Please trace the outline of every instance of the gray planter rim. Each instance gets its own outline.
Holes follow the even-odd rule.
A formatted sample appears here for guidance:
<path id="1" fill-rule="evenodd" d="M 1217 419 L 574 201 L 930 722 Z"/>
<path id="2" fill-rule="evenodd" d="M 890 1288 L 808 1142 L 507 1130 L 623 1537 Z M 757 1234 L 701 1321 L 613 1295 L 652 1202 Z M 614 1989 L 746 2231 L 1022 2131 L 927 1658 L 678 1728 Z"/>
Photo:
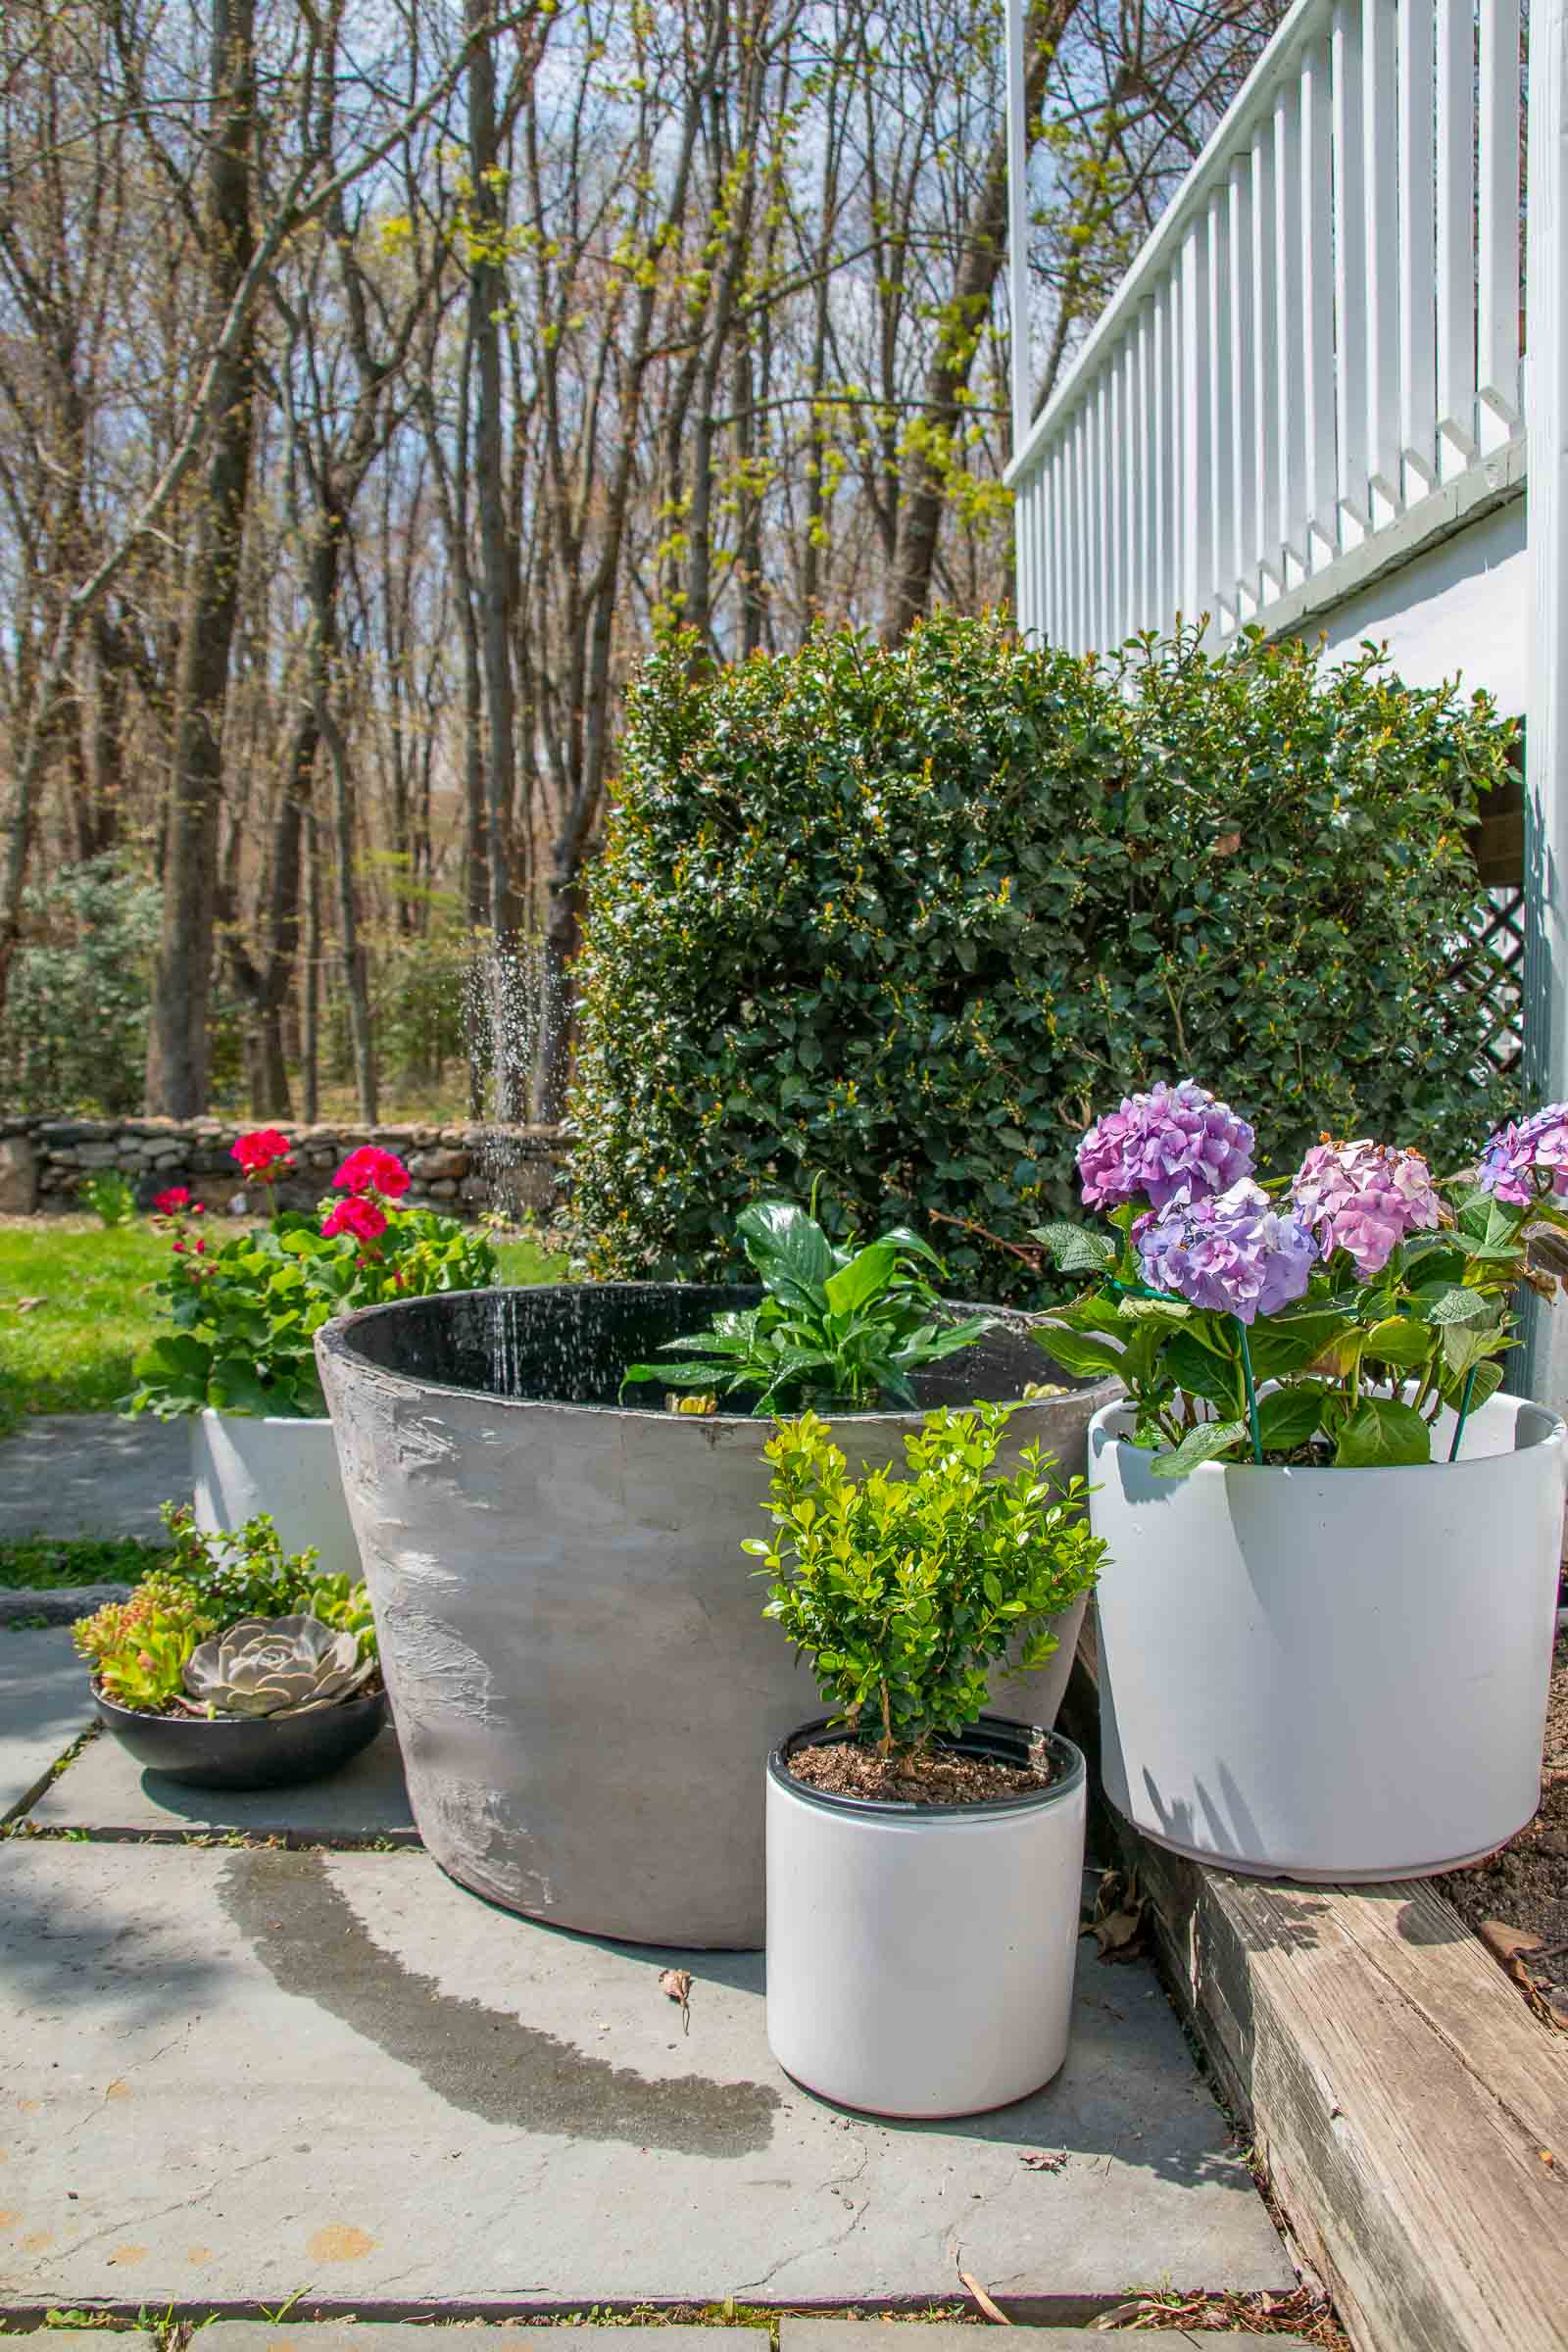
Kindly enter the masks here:
<path id="1" fill-rule="evenodd" d="M 523 1397 L 387 1366 L 356 1345 L 358 1335 L 389 1318 L 405 1319 L 459 1296 L 483 1297 L 572 1295 L 586 1290 L 629 1298 L 689 1288 L 709 1303 L 693 1311 L 710 1313 L 724 1301 L 739 1309 L 758 1302 L 763 1295 L 760 1286 L 650 1282 L 489 1286 L 386 1301 L 331 1320 L 315 1335 L 318 1353 L 350 1359 L 404 1396 L 416 1396 L 434 1393 L 484 1398 L 487 1404 L 521 1412 L 544 1410 L 660 1418 L 691 1427 L 695 1433 L 721 1427 L 761 1427 L 777 1415 L 720 1410 L 710 1414 L 668 1414 L 653 1403 L 580 1401 L 557 1397 Z M 986 1313 L 1022 1336 L 1032 1334 L 1043 1319 L 1027 1310 L 944 1298 L 940 1303 L 956 1317 Z M 917 1406 L 849 1410 L 834 1405 L 830 1421 L 877 1426 L 919 1422 L 928 1408 Z M 1101 1405 L 1118 1400 L 1124 1392 L 1118 1380 L 1073 1382 L 1069 1375 L 1063 1393 Z M 988 1400 L 1015 1405 L 1029 1400 L 1021 1396 Z M 1054 1363 L 1046 1346 L 1040 1346 L 1041 1364 Z"/>

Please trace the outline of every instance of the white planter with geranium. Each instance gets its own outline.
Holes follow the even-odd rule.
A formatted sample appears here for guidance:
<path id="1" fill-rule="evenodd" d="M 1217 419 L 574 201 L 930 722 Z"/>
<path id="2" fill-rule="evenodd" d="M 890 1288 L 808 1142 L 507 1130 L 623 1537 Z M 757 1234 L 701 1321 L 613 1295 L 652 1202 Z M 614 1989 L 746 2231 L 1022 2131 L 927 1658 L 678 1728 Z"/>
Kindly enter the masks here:
<path id="1" fill-rule="evenodd" d="M 1510 1297 L 1524 1280 L 1532 1226 L 1568 1227 L 1568 1105 L 1505 1129 L 1486 1146 L 1478 1182 L 1434 1183 L 1420 1154 L 1364 1141 L 1314 1146 L 1289 1183 L 1255 1180 L 1250 1126 L 1190 1080 L 1128 1099 L 1088 1132 L 1078 1155 L 1086 1201 L 1108 1212 L 1109 1235 L 1063 1223 L 1040 1231 L 1060 1271 L 1090 1275 L 1090 1288 L 1041 1329 L 1042 1344 L 1070 1370 L 1117 1373 L 1128 1396 L 1097 1415 L 1090 1438 L 1093 1526 L 1108 1546 L 1098 1592 L 1104 1786 L 1115 1806 L 1155 1843 L 1223 1867 L 1323 1881 L 1427 1876 L 1496 1848 L 1528 1822 L 1538 1803 L 1568 1462 L 1568 1433 L 1555 1413 L 1501 1392 L 1500 1358 L 1513 1342 Z"/>
<path id="2" fill-rule="evenodd" d="M 202 1226 L 202 1207 L 180 1187 L 158 1196 L 153 1207 L 172 1238 L 172 1269 L 162 1286 L 173 1328 L 158 1337 L 135 1364 L 138 1386 L 129 1410 L 192 1416 L 194 1507 L 198 1526 L 213 1533 L 242 1528 L 260 1512 L 270 1513 L 286 1552 L 315 1549 L 323 1574 L 361 1576 L 358 1548 L 344 1499 L 332 1432 L 316 1367 L 314 1335 L 329 1319 L 356 1308 L 434 1291 L 487 1287 L 496 1278 L 494 1251 L 486 1236 L 435 1211 L 402 1206 L 411 1179 L 401 1159 L 380 1147 L 365 1146 L 347 1155 L 315 1216 L 276 1208 L 267 1223 L 223 1240 Z M 275 1128 L 241 1135 L 232 1152 L 249 1185 L 270 1188 L 292 1163 L 289 1139 Z"/>

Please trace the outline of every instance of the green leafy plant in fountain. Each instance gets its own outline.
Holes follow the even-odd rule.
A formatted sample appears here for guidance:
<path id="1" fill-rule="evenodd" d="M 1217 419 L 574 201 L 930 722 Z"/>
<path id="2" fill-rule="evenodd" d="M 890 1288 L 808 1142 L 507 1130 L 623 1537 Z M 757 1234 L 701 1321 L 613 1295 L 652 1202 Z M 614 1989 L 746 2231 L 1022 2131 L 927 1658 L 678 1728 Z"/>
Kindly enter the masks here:
<path id="1" fill-rule="evenodd" d="M 129 1223 L 135 1212 L 135 1188 L 127 1177 L 116 1170 L 103 1170 L 84 1178 L 79 1189 L 87 1205 L 98 1217 L 103 1228 L 114 1229 Z"/>
<path id="2" fill-rule="evenodd" d="M 356 1637 L 363 1658 L 376 1655 L 375 1632 L 367 1588 L 344 1575 L 320 1575 L 316 1546 L 285 1554 L 271 1515 L 259 1512 L 236 1530 L 206 1531 L 197 1526 L 190 1506 L 166 1501 L 160 1512 L 172 1544 L 172 1572 L 196 1596 L 217 1627 L 225 1628 L 245 1618 L 279 1619 L 302 1613 Z"/>
<path id="3" fill-rule="evenodd" d="M 94 1681 L 108 1698 L 131 1710 L 149 1712 L 167 1712 L 181 1692 L 185 1665 L 199 1643 L 217 1631 L 218 1620 L 195 1591 L 177 1577 L 161 1572 L 147 1577 L 127 1601 L 110 1603 L 73 1626 L 74 1646 L 87 1660 Z"/>
<path id="4" fill-rule="evenodd" d="M 633 1364 L 625 1374 L 625 1385 L 651 1381 L 717 1396 L 751 1392 L 757 1416 L 808 1398 L 864 1410 L 884 1400 L 912 1406 L 911 1374 L 975 1343 L 990 1327 L 990 1317 L 945 1320 L 940 1298 L 920 1270 L 923 1264 L 941 1271 L 941 1260 L 915 1234 L 900 1227 L 858 1249 L 834 1245 L 813 1216 L 794 1203 L 775 1200 L 753 1204 L 737 1218 L 735 1230 L 765 1294 L 757 1307 L 720 1312 L 707 1331 L 668 1341 L 664 1351 L 685 1361 Z"/>
<path id="5" fill-rule="evenodd" d="M 937 1737 L 956 1738 L 981 1715 L 990 1672 L 1021 1636 L 1023 1665 L 1042 1666 L 1057 1646 L 1049 1622 L 1094 1586 L 1105 1547 L 1087 1527 L 1083 1481 L 1053 1490 L 1053 1459 L 1031 1444 L 1012 1477 L 992 1475 L 1009 1408 L 984 1403 L 964 1412 L 934 1410 L 906 1442 L 907 1477 L 878 1467 L 854 1478 L 823 1421 L 809 1412 L 780 1426 L 767 1446 L 773 1539 L 744 1544 L 772 1582 L 765 1611 L 808 1661 L 824 1700 L 885 1754 L 919 1750 Z"/>
<path id="6" fill-rule="evenodd" d="M 1020 644 L 1001 620 L 937 616 L 890 649 L 849 632 L 821 631 L 791 655 L 710 671 L 679 641 L 651 662 L 629 697 L 620 784 L 590 890 L 573 1121 L 573 1210 L 595 1274 L 724 1279 L 735 1266 L 730 1203 L 803 1190 L 819 1169 L 848 1222 L 869 1233 L 903 1221 L 938 1236 L 956 1290 L 973 1298 L 1032 1298 L 1035 1278 L 1015 1252 L 1033 1226 L 1073 1208 L 1073 1147 L 1111 1070 L 1131 1089 L 1189 1064 L 1196 1040 L 1238 1096 L 1258 1103 L 1263 1153 L 1286 1165 L 1319 1133 L 1398 1132 L 1446 1166 L 1504 1099 L 1484 1053 L 1501 962 L 1474 940 L 1489 909 L 1469 841 L 1486 794 L 1508 777 L 1517 732 L 1485 699 L 1405 687 L 1368 652 L 1336 666 L 1294 644 L 1203 652 L 1192 633 L 1102 662 Z"/>
<path id="7" fill-rule="evenodd" d="M 365 1146 L 346 1159 L 333 1181 L 345 1198 L 323 1201 L 316 1217 L 277 1209 L 268 1224 L 223 1241 L 211 1238 L 189 1194 L 175 1187 L 154 1202 L 172 1237 L 172 1265 L 160 1289 L 173 1325 L 138 1355 L 130 1410 L 172 1417 L 213 1406 L 231 1413 L 318 1418 L 326 1412 L 315 1362 L 314 1336 L 326 1321 L 353 1309 L 435 1292 L 489 1287 L 498 1261 L 489 1236 L 438 1212 L 400 1205 L 411 1178 L 394 1153 Z M 289 1162 L 288 1140 L 270 1128 L 239 1137 L 233 1152 L 248 1182 L 265 1189 Z"/>

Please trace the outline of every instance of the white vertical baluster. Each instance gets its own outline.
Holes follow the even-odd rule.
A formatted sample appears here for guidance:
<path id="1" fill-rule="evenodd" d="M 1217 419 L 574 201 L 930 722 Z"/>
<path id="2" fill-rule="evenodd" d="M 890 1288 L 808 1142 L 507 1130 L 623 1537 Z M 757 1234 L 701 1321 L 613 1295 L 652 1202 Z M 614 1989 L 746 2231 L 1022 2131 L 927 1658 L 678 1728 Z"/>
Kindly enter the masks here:
<path id="1" fill-rule="evenodd" d="M 1038 569 L 1041 589 L 1033 618 L 1033 623 L 1039 642 L 1050 641 L 1055 595 L 1055 583 L 1053 569 L 1051 454 L 1049 448 L 1041 451 L 1038 480 L 1035 532 Z"/>
<path id="2" fill-rule="evenodd" d="M 1039 467 L 1036 462 L 1018 486 L 1017 574 L 1015 604 L 1015 620 L 1020 633 L 1027 635 L 1036 625 L 1036 614 L 1042 589 L 1039 562 L 1038 523 L 1041 491 Z"/>
<path id="3" fill-rule="evenodd" d="M 1233 333 L 1229 249 L 1229 212 L 1227 192 L 1222 182 L 1211 195 L 1207 210 L 1207 307 L 1203 329 L 1208 410 L 1209 486 L 1207 540 L 1210 585 L 1204 592 L 1213 612 L 1213 634 L 1217 640 L 1236 613 L 1236 581 L 1230 559 L 1233 536 L 1233 453 L 1235 445 L 1231 349 Z"/>
<path id="4" fill-rule="evenodd" d="M 1126 596 L 1125 533 L 1127 485 L 1125 394 L 1126 376 L 1126 343 L 1122 343 L 1107 367 L 1108 441 L 1106 497 L 1110 519 L 1109 592 L 1106 636 L 1106 649 L 1119 642 L 1124 630 Z"/>
<path id="5" fill-rule="evenodd" d="M 1436 233 L 1434 119 L 1435 70 L 1433 0 L 1398 0 L 1399 439 L 1404 466 L 1415 474 L 1407 495 L 1418 496 L 1437 479 L 1435 242 Z"/>
<path id="6" fill-rule="evenodd" d="M 1154 307 L 1147 301 L 1140 310 L 1136 332 L 1139 387 L 1136 446 L 1137 489 L 1137 586 L 1134 627 L 1139 631 L 1154 625 L 1157 611 L 1156 564 L 1155 443 Z"/>
<path id="7" fill-rule="evenodd" d="M 1361 56 L 1363 110 L 1361 131 L 1365 156 L 1365 308 L 1367 323 L 1366 458 L 1376 524 L 1383 505 L 1397 507 L 1401 498 L 1399 456 L 1399 296 L 1396 0 L 1364 0 Z"/>
<path id="8" fill-rule="evenodd" d="M 1080 405 L 1072 419 L 1071 434 L 1072 445 L 1075 602 L 1073 642 L 1075 651 L 1082 652 L 1088 648 L 1091 627 L 1089 501 L 1086 478 L 1087 443 L 1084 407 Z"/>
<path id="9" fill-rule="evenodd" d="M 1180 519 L 1180 609 L 1185 623 L 1195 622 L 1209 610 L 1211 599 L 1210 417 L 1206 379 L 1208 329 L 1206 222 L 1200 218 L 1186 230 L 1181 247 L 1180 347 L 1181 463 L 1177 509 Z"/>
<path id="10" fill-rule="evenodd" d="M 1482 450 L 1499 446 L 1519 422 L 1520 326 L 1519 309 L 1520 217 L 1520 19 L 1519 0 L 1480 0 L 1479 122 L 1480 149 L 1477 347 L 1478 432 Z"/>
<path id="11" fill-rule="evenodd" d="M 1531 626 L 1527 738 L 1527 920 L 1525 1018 L 1526 1080 L 1537 1102 L 1568 1096 L 1568 665 L 1562 654 L 1568 639 L 1568 0 L 1534 0 L 1531 15 L 1529 99 L 1528 348 L 1530 357 L 1528 449 Z M 1568 1320 L 1532 1298 L 1530 1394 L 1560 1408 L 1568 1390 Z"/>
<path id="12" fill-rule="evenodd" d="M 1473 0 L 1437 0 L 1437 74 L 1436 131 L 1438 166 L 1437 237 L 1437 410 L 1440 472 L 1445 478 L 1470 462 L 1476 451 L 1475 387 L 1475 307 L 1473 242 L 1475 184 L 1473 150 L 1475 57 Z"/>
<path id="13" fill-rule="evenodd" d="M 1031 592 L 1031 553 L 1030 549 L 1031 484 L 1026 480 L 1021 480 L 1014 486 L 1013 507 L 1014 580 L 1013 604 L 1017 624 L 1021 631 L 1026 625 L 1026 605 Z"/>
<path id="14" fill-rule="evenodd" d="M 1169 510 L 1169 488 L 1172 460 L 1172 386 L 1168 309 L 1169 279 L 1167 274 L 1156 283 L 1152 314 L 1152 421 L 1153 442 L 1152 488 L 1152 525 L 1153 559 L 1150 625 L 1163 631 L 1168 625 L 1170 611 L 1169 584 L 1172 572 L 1172 539 Z"/>
<path id="15" fill-rule="evenodd" d="M 1236 584 L 1236 620 L 1240 626 L 1256 607 L 1255 384 L 1251 158 L 1248 155 L 1233 165 L 1228 181 L 1231 338 L 1230 535 L 1222 552 L 1222 562 Z"/>
<path id="16" fill-rule="evenodd" d="M 1088 401 L 1091 540 L 1093 558 L 1090 647 L 1100 651 L 1104 639 L 1108 532 L 1106 497 L 1105 406 L 1105 379 L 1102 368 L 1097 372 Z"/>
<path id="17" fill-rule="evenodd" d="M 1050 624 L 1051 643 L 1059 645 L 1067 642 L 1068 585 L 1068 567 L 1065 503 L 1065 466 L 1062 438 L 1058 432 L 1054 442 L 1049 461 L 1051 472 L 1051 531 L 1054 589 Z"/>
<path id="18" fill-rule="evenodd" d="M 1250 157 L 1253 351 L 1252 544 L 1248 564 L 1256 577 L 1258 607 L 1265 607 L 1283 583 L 1277 484 L 1280 407 L 1277 310 L 1277 240 L 1274 128 L 1269 122 L 1255 134 Z"/>
<path id="19" fill-rule="evenodd" d="M 1364 150 L 1360 0 L 1336 0 L 1332 33 L 1333 96 L 1333 183 L 1334 348 L 1336 392 L 1337 499 L 1363 529 L 1370 515 L 1366 436 L 1369 294 L 1366 279 L 1367 185 L 1376 178 L 1377 164 Z"/>
<path id="20" fill-rule="evenodd" d="M 1096 486 L 1096 512 L 1101 519 L 1101 597 L 1096 613 L 1096 652 L 1103 652 L 1112 634 L 1112 612 L 1116 595 L 1116 483 L 1114 479 L 1112 398 L 1112 366 L 1105 362 L 1096 384 L 1096 449 L 1101 479 Z"/>
<path id="21" fill-rule="evenodd" d="M 1274 321 L 1277 418 L 1273 454 L 1274 538 L 1282 551 L 1281 585 L 1287 589 L 1306 566 L 1304 340 L 1301 330 L 1304 298 L 1302 278 L 1300 88 L 1297 75 L 1282 80 L 1274 101 L 1275 259 L 1276 304 Z"/>
<path id="22" fill-rule="evenodd" d="M 1314 528 L 1331 554 L 1338 549 L 1335 399 L 1333 216 L 1332 210 L 1333 137 L 1329 52 L 1325 43 L 1310 43 L 1303 52 L 1300 71 L 1300 129 L 1302 271 L 1304 512 L 1308 527 L 1308 567 L 1316 561 L 1309 539 Z"/>

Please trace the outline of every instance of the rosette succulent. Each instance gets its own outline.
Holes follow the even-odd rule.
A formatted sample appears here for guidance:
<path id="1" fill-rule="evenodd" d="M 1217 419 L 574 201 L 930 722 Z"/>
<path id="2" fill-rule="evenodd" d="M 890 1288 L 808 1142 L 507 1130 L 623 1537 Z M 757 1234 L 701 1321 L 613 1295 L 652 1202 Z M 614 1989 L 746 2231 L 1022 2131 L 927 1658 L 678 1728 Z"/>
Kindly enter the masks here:
<path id="1" fill-rule="evenodd" d="M 361 1658 L 359 1641 L 353 1631 L 336 1631 L 311 1615 L 297 1615 L 272 1619 L 243 1618 L 214 1639 L 200 1643 L 186 1661 L 183 1687 L 199 1712 L 251 1717 L 296 1715 L 356 1696 L 374 1670 L 374 1658 Z"/>
<path id="2" fill-rule="evenodd" d="M 1396 1247 L 1414 1231 L 1435 1229 L 1440 1222 L 1440 1204 L 1425 1158 L 1416 1151 L 1396 1149 L 1365 1139 L 1338 1143 L 1327 1137 L 1308 1151 L 1291 1188 L 1298 1216 L 1313 1233 L 1325 1258 L 1337 1248 L 1348 1251 L 1364 1279 L 1382 1271 Z"/>
<path id="3" fill-rule="evenodd" d="M 1190 1077 L 1172 1087 L 1160 1080 L 1150 1092 L 1129 1097 L 1090 1128 L 1076 1156 L 1085 1200 L 1091 1206 L 1108 1206 L 1145 1197 L 1157 1211 L 1178 1199 L 1221 1194 L 1251 1173 L 1254 1128 Z"/>

